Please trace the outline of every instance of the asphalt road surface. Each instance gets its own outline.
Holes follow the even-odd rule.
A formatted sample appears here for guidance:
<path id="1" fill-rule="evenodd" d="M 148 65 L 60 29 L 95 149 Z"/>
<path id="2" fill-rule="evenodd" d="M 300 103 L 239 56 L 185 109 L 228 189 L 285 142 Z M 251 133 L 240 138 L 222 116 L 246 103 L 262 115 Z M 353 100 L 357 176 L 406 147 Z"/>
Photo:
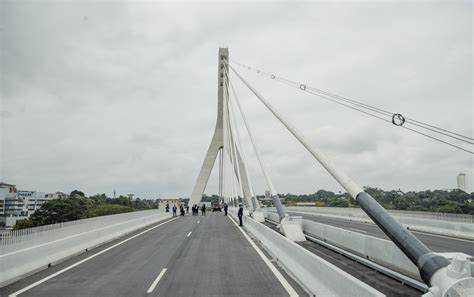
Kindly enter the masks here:
<path id="1" fill-rule="evenodd" d="M 73 258 L 58 265 L 0 289 L 0 296 L 9 296 L 18 292 L 20 297 L 91 296 L 111 297 L 128 296 L 279 296 L 289 296 L 292 292 L 304 296 L 304 291 L 280 269 L 276 269 L 267 259 L 268 266 L 235 224 L 221 213 L 208 213 L 206 217 L 188 215 L 156 226 L 152 229 L 102 253 L 93 258 L 57 275 L 53 275 L 115 243 L 111 243 L 88 254 Z M 283 282 L 275 276 L 281 275 Z"/>
<path id="2" fill-rule="evenodd" d="M 440 235 L 431 234 L 415 231 L 411 232 L 426 245 L 435 252 L 461 252 L 469 255 L 474 256 L 474 241 L 465 239 L 461 239 Z M 319 216 L 296 213 L 298 212 L 289 212 L 290 215 L 294 215 L 301 216 L 305 219 L 341 228 L 349 230 L 363 234 L 386 239 L 389 239 L 378 226 L 370 223 L 366 223 Z"/>

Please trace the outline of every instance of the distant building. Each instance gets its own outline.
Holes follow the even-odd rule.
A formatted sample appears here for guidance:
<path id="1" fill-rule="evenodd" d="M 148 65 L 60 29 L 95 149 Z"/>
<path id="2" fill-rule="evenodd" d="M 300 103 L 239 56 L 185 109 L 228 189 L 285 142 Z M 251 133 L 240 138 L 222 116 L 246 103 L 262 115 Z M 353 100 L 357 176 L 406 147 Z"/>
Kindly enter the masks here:
<path id="1" fill-rule="evenodd" d="M 272 206 L 273 204 L 273 199 L 269 190 L 266 190 L 265 192 L 265 196 L 263 197 L 258 197 L 258 201 L 264 205 L 268 206 Z M 283 204 L 285 202 L 285 198 L 281 198 L 280 196 L 280 200 Z"/>
<path id="2" fill-rule="evenodd" d="M 50 199 L 65 199 L 69 198 L 70 195 L 62 192 L 56 192 L 54 193 L 49 193 L 45 195 L 45 198 Z"/>
<path id="3" fill-rule="evenodd" d="M 457 177 L 457 187 L 458 189 L 463 191 L 467 193 L 468 193 L 468 189 L 467 185 L 466 174 L 462 173 L 459 173 Z"/>
<path id="4" fill-rule="evenodd" d="M 173 198 L 168 198 L 164 199 L 160 199 L 159 201 L 158 208 L 161 209 L 165 209 L 166 205 L 169 204 L 170 209 L 175 205 L 179 208 L 182 202 L 181 199 Z"/>
<path id="5" fill-rule="evenodd" d="M 58 199 L 53 197 L 64 197 L 66 194 L 58 192 L 48 198 L 43 192 L 29 191 L 18 191 L 15 185 L 3 183 L 0 183 L 0 222 L 7 227 L 15 225 L 17 220 L 26 219 L 30 217 L 36 210 L 40 208 L 42 204 L 52 199 Z"/>
<path id="6" fill-rule="evenodd" d="M 266 190 L 265 193 L 265 199 L 268 199 L 266 200 L 271 199 L 271 194 L 269 190 Z"/>
<path id="7" fill-rule="evenodd" d="M 296 202 L 296 206 L 315 206 L 317 205 L 316 202 Z"/>
<path id="8" fill-rule="evenodd" d="M 15 185 L 5 183 L 1 182 L 0 185 L 0 224 L 7 226 L 11 226 L 15 224 L 17 219 L 23 219 L 27 217 L 27 212 L 26 207 L 24 207 L 23 201 L 19 199 L 16 187 Z"/>
<path id="9" fill-rule="evenodd" d="M 32 214 L 38 209 L 46 202 L 51 200 L 55 198 L 47 198 L 45 193 L 43 192 L 31 191 L 18 191 L 18 194 L 19 200 L 22 200 L 24 205 L 24 209 L 27 213 L 27 217 L 28 217 Z"/>

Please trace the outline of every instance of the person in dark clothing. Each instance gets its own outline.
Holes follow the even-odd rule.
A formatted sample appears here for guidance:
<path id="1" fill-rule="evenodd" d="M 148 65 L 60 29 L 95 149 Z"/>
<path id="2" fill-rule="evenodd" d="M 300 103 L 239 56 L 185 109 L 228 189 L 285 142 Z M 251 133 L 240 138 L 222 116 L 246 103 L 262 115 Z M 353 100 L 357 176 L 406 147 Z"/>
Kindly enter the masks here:
<path id="1" fill-rule="evenodd" d="M 202 216 L 205 216 L 206 214 L 206 208 L 205 204 L 202 204 L 201 210 L 202 214 Z"/>
<path id="2" fill-rule="evenodd" d="M 239 226 L 243 226 L 242 221 L 243 213 L 243 209 L 242 205 L 239 205 L 238 215 L 239 221 Z"/>
<path id="3" fill-rule="evenodd" d="M 182 204 L 180 207 L 180 216 L 184 216 L 185 214 L 184 207 Z"/>
<path id="4" fill-rule="evenodd" d="M 225 202 L 224 206 L 224 210 L 225 216 L 227 216 L 228 208 L 228 206 Z"/>
<path id="5" fill-rule="evenodd" d="M 186 205 L 186 214 L 189 213 L 189 205 Z"/>
<path id="6" fill-rule="evenodd" d="M 172 212 L 173 210 L 173 217 L 176 217 L 178 215 L 176 213 L 177 209 L 176 205 L 173 205 Z"/>
<path id="7" fill-rule="evenodd" d="M 170 203 L 167 203 L 166 206 L 166 212 L 169 212 L 169 207 L 170 209 L 169 204 Z"/>

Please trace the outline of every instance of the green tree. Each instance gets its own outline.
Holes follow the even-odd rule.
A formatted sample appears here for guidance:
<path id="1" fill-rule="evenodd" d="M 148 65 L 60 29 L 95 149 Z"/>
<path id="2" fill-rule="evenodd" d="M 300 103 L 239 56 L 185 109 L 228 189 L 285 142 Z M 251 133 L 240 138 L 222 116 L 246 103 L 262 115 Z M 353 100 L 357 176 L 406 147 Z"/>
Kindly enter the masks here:
<path id="1" fill-rule="evenodd" d="M 17 230 L 22 229 L 34 227 L 33 222 L 29 219 L 24 219 L 20 220 L 17 220 L 14 226 L 13 225 L 13 230 Z"/>
<path id="2" fill-rule="evenodd" d="M 94 195 L 89 197 L 89 198 L 95 206 L 105 204 L 107 202 L 108 198 L 105 194 L 98 194 Z"/>
<path id="3" fill-rule="evenodd" d="M 109 204 L 103 204 L 91 209 L 87 210 L 84 215 L 84 218 L 88 218 L 100 216 L 110 215 L 135 211 L 131 208 L 126 206 Z"/>
<path id="4" fill-rule="evenodd" d="M 75 198 L 73 199 L 70 198 L 66 199 L 57 199 L 49 201 L 43 204 L 40 209 L 36 210 L 30 218 L 34 225 L 35 226 L 65 222 L 74 220 L 81 219 L 84 213 L 90 206 L 86 198 L 77 199 Z"/>
<path id="5" fill-rule="evenodd" d="M 81 191 L 77 190 L 73 190 L 70 194 L 70 198 L 85 198 L 85 194 Z"/>

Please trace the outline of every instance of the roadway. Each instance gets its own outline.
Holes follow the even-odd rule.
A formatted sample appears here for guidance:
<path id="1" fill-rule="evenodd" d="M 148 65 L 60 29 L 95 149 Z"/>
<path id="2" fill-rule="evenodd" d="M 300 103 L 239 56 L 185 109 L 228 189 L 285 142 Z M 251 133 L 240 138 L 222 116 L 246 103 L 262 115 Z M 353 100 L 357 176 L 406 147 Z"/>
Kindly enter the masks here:
<path id="1" fill-rule="evenodd" d="M 188 215 L 153 226 L 124 240 L 123 238 L 96 249 L 86 255 L 81 255 L 0 289 L 0 296 L 43 297 L 66 296 L 70 297 L 99 296 L 105 297 L 134 296 L 274 296 L 304 295 L 304 291 L 280 269 L 275 267 L 263 253 L 257 253 L 256 249 L 235 224 L 221 213 L 210 213 L 205 217 Z"/>
<path id="2" fill-rule="evenodd" d="M 474 241 L 470 240 L 451 237 L 446 236 L 414 231 L 410 231 L 426 245 L 435 252 L 460 252 L 474 256 Z M 296 212 L 288 212 L 289 215 L 301 216 L 305 219 L 337 227 L 359 233 L 389 240 L 389 239 L 378 226 L 371 223 L 366 223 L 341 219 L 312 215 L 303 214 Z"/>

